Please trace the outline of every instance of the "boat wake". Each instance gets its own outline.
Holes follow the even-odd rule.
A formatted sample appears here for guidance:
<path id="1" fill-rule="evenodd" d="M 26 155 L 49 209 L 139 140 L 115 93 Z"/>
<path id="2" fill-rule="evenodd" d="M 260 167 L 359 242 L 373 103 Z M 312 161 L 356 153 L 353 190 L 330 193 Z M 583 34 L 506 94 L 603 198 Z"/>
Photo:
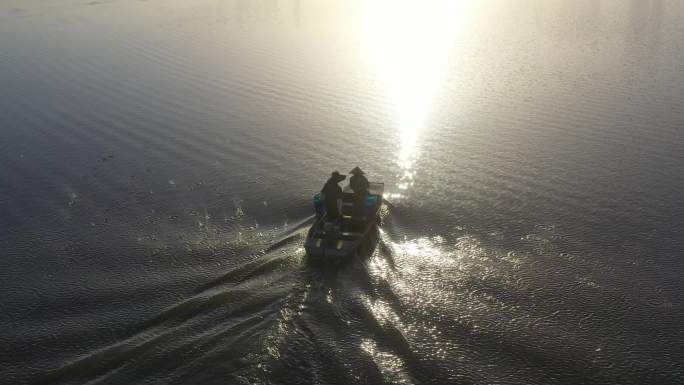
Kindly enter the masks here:
<path id="1" fill-rule="evenodd" d="M 63 384 L 144 382 L 149 383 L 323 384 L 512 383 L 544 384 L 556 381 L 556 372 L 577 383 L 596 383 L 602 376 L 618 374 L 596 370 L 608 341 L 595 336 L 610 335 L 610 310 L 600 301 L 628 304 L 604 291 L 605 300 L 596 300 L 595 293 L 606 281 L 595 271 L 609 268 L 596 261 L 560 252 L 560 235 L 551 227 L 540 227 L 522 239 L 501 233 L 475 233 L 465 229 L 459 233 L 425 236 L 419 230 L 433 218 L 409 212 L 412 208 L 388 205 L 378 233 L 378 246 L 368 255 L 338 266 L 308 264 L 303 246 L 312 218 L 303 218 L 293 226 L 270 232 L 270 242 L 244 243 L 241 250 L 232 250 L 233 258 L 244 262 L 212 272 L 181 300 L 132 327 L 130 334 L 45 373 L 37 383 Z M 647 317 L 646 309 L 624 308 L 634 317 Z M 629 356 L 630 352 L 617 349 L 609 354 Z M 668 382 L 652 371 L 648 378 Z"/>

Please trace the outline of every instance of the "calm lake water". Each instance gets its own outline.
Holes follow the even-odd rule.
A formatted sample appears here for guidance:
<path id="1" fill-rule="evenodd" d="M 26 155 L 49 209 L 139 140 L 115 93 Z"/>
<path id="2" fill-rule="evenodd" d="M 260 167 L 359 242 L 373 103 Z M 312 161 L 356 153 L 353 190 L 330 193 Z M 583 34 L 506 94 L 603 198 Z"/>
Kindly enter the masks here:
<path id="1" fill-rule="evenodd" d="M 684 2 L 673 0 L 376 1 L 178 0 L 3 0 L 0 9 L 0 384 L 684 384 L 684 47 Z M 387 197 L 379 243 L 373 254 L 337 268 L 307 265 L 302 243 L 312 220 L 312 198 L 334 168 L 344 173 L 359 164 L 372 180 L 385 182 Z"/>

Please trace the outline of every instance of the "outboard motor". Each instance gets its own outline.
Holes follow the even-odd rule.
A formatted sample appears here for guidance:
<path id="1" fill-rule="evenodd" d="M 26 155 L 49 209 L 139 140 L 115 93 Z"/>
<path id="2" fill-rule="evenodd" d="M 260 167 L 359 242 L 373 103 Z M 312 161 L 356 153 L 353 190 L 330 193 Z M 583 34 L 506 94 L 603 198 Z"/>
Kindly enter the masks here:
<path id="1" fill-rule="evenodd" d="M 378 196 L 376 195 L 369 195 L 366 197 L 365 206 L 366 214 L 369 218 L 374 214 L 376 207 L 378 203 Z"/>

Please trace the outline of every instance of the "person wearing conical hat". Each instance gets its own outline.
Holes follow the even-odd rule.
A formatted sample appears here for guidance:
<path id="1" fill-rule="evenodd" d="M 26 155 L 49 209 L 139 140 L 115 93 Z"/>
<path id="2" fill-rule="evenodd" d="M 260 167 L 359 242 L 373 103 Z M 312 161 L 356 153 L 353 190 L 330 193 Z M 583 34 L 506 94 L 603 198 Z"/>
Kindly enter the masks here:
<path id="1" fill-rule="evenodd" d="M 353 175 L 350 179 L 350 186 L 356 195 L 362 193 L 367 193 L 369 188 L 369 183 L 365 176 L 363 171 L 357 166 L 349 172 Z"/>
<path id="2" fill-rule="evenodd" d="M 358 166 L 353 169 L 350 172 L 352 175 L 349 182 L 350 186 L 354 193 L 354 212 L 355 216 L 363 216 L 365 207 L 365 201 L 368 194 L 369 187 L 369 183 L 362 170 Z"/>
<path id="3" fill-rule="evenodd" d="M 329 222 L 338 222 L 340 218 L 341 207 L 342 203 L 342 188 L 337 184 L 346 178 L 346 176 L 340 174 L 335 170 L 322 189 L 321 194 L 323 195 L 326 212 L 326 220 Z"/>

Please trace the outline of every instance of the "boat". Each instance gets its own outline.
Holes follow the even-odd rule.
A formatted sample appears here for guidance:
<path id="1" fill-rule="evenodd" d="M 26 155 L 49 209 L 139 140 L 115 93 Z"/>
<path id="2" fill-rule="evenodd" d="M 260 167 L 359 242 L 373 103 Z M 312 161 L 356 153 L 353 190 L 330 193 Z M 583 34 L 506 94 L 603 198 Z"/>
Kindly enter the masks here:
<path id="1" fill-rule="evenodd" d="M 369 182 L 369 190 L 365 200 L 363 209 L 354 207 L 354 194 L 348 183 L 343 189 L 342 199 L 341 222 L 333 223 L 327 221 L 320 192 L 314 196 L 314 204 L 317 215 L 315 222 L 309 230 L 304 245 L 308 257 L 311 262 L 332 263 L 337 264 L 363 254 L 371 254 L 377 242 L 377 237 L 379 221 L 379 213 L 383 203 L 384 183 Z"/>

